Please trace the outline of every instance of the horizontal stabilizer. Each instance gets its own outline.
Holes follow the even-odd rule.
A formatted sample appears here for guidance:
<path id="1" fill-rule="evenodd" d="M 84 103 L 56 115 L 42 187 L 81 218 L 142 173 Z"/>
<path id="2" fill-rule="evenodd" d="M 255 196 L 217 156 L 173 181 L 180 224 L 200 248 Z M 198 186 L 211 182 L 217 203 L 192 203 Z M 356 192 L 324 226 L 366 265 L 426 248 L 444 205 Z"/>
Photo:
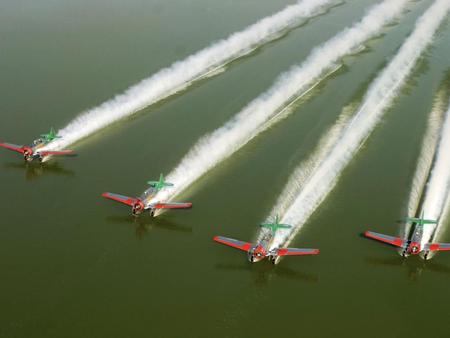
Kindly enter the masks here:
<path id="1" fill-rule="evenodd" d="M 132 206 L 137 202 L 140 201 L 136 198 L 134 198 L 113 193 L 106 192 L 102 194 L 102 196 L 108 199 L 110 199 L 127 205 Z"/>
<path id="2" fill-rule="evenodd" d="M 248 252 L 252 246 L 252 244 L 250 243 L 237 240 L 220 236 L 216 236 L 215 238 L 214 236 L 214 241 L 240 250 Z"/>
<path id="3" fill-rule="evenodd" d="M 154 205 L 155 210 L 156 209 L 188 209 L 192 207 L 192 203 L 158 203 Z"/>
<path id="4" fill-rule="evenodd" d="M 308 255 L 316 255 L 320 253 L 319 249 L 309 249 L 289 248 L 281 248 L 277 250 L 278 257 L 279 256 L 289 256 Z"/>
<path id="5" fill-rule="evenodd" d="M 430 244 L 426 244 L 424 249 L 426 250 L 433 251 L 450 251 L 450 243 L 428 243 Z"/>
<path id="6" fill-rule="evenodd" d="M 162 186 L 167 187 L 172 186 L 175 184 L 167 182 L 151 181 L 146 182 L 151 186 L 154 187 L 158 186 Z"/>
<path id="7" fill-rule="evenodd" d="M 437 224 L 437 222 L 436 220 L 432 220 L 419 218 L 408 218 L 405 220 L 409 223 L 427 224 Z"/>
<path id="8" fill-rule="evenodd" d="M 399 247 L 403 247 L 405 242 L 401 238 L 397 237 L 390 236 L 370 231 L 366 231 L 364 235 L 369 238 L 386 243 L 392 245 Z"/>
<path id="9" fill-rule="evenodd" d="M 24 152 L 23 146 L 19 145 L 12 144 L 8 143 L 0 143 L 0 147 L 6 148 L 6 149 L 18 152 L 23 154 Z"/>
<path id="10" fill-rule="evenodd" d="M 285 224 L 274 224 L 264 223 L 259 225 L 262 227 L 272 229 L 274 230 L 279 229 L 288 229 L 292 227 L 291 225 Z"/>

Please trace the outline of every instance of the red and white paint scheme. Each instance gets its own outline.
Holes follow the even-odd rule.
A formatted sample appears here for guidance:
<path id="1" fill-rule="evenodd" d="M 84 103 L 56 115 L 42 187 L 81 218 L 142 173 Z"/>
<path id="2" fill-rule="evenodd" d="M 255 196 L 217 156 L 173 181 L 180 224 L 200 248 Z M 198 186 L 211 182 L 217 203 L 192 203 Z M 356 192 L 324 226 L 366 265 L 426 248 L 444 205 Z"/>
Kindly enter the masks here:
<path id="1" fill-rule="evenodd" d="M 281 228 L 286 228 L 291 226 L 281 224 L 280 225 L 276 219 L 275 223 L 269 224 L 261 224 L 261 227 L 265 227 L 270 229 L 264 233 L 261 239 L 255 244 L 241 241 L 230 238 L 219 236 L 214 237 L 214 241 L 243 251 L 247 252 L 248 260 L 253 263 L 258 262 L 266 258 L 274 264 L 278 263 L 279 257 L 284 256 L 292 256 L 315 255 L 319 254 L 319 249 L 291 248 L 271 248 L 277 230 Z"/>
<path id="2" fill-rule="evenodd" d="M 149 210 L 151 217 L 155 216 L 156 210 L 163 209 L 188 209 L 192 207 L 192 203 L 178 203 L 170 202 L 172 203 L 157 201 L 155 203 L 154 198 L 157 192 L 165 187 L 169 187 L 174 185 L 164 182 L 157 182 L 152 181 L 150 182 L 151 188 L 145 191 L 139 198 L 135 198 L 113 193 L 107 192 L 103 193 L 102 196 L 109 199 L 131 206 L 131 211 L 133 216 L 137 216 L 143 213 L 144 211 Z"/>
<path id="3" fill-rule="evenodd" d="M 364 233 L 365 237 L 373 239 L 402 249 L 402 256 L 406 257 L 410 255 L 417 255 L 423 253 L 423 258 L 427 260 L 428 253 L 435 251 L 450 251 L 450 243 L 427 243 L 422 246 L 421 242 L 423 231 L 423 226 L 433 224 L 437 224 L 437 221 L 423 219 L 423 213 L 421 218 L 408 218 L 406 221 L 413 224 L 413 228 L 409 237 L 404 239 L 397 237 L 390 236 L 370 231 Z"/>
<path id="4" fill-rule="evenodd" d="M 47 157 L 52 156 L 67 156 L 74 155 L 74 152 L 72 150 L 52 151 L 40 151 L 39 149 L 43 147 L 45 143 L 39 143 L 35 141 L 33 146 L 27 146 L 17 145 L 9 143 L 0 143 L 0 147 L 13 151 L 17 152 L 22 154 L 26 162 L 32 162 L 33 160 L 37 160 L 42 163 Z"/>

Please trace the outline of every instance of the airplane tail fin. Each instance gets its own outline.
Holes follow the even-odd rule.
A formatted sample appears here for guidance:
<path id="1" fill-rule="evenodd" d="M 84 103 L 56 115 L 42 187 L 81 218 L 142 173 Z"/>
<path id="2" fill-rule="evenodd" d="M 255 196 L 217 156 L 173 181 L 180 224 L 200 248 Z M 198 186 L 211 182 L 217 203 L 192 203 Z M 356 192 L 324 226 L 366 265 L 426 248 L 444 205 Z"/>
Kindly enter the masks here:
<path id="1" fill-rule="evenodd" d="M 155 188 L 159 190 L 165 187 L 170 187 L 174 185 L 173 183 L 166 182 L 163 174 L 160 174 L 160 176 L 159 181 L 149 181 L 147 182 L 150 186 Z"/>

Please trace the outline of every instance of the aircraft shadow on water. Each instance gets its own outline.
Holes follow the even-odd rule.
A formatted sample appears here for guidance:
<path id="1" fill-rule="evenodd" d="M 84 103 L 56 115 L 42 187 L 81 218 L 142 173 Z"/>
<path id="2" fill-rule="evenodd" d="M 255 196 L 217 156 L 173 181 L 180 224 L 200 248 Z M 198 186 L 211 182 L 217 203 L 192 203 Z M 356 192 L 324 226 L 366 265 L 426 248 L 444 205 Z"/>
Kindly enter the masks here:
<path id="1" fill-rule="evenodd" d="M 138 218 L 131 216 L 110 216 L 106 218 L 106 221 L 110 223 L 121 224 L 128 224 L 132 225 L 135 229 L 136 238 L 141 239 L 152 229 L 157 228 L 184 233 L 192 233 L 192 229 L 193 228 L 177 224 L 161 217 L 157 218 L 150 218 L 144 217 Z"/>
<path id="2" fill-rule="evenodd" d="M 251 273 L 255 284 L 263 286 L 268 284 L 275 276 L 284 278 L 296 281 L 300 281 L 312 283 L 317 283 L 320 279 L 314 274 L 309 274 L 302 272 L 294 270 L 285 266 L 278 265 L 274 266 L 271 264 L 261 264 L 257 266 L 245 264 L 246 265 L 229 264 L 219 263 L 215 265 L 215 268 L 223 270 L 234 271 L 246 271 Z"/>
<path id="3" fill-rule="evenodd" d="M 17 162 L 13 163 L 5 163 L 4 166 L 5 168 L 10 169 L 25 170 L 25 177 L 27 181 L 31 181 L 39 178 L 44 175 L 50 175 L 71 177 L 75 177 L 75 172 L 71 170 L 65 169 L 62 165 L 57 162 L 53 162 L 43 163 L 38 165 L 26 162 L 20 163 Z"/>
<path id="4" fill-rule="evenodd" d="M 396 257 L 391 257 L 387 258 L 365 258 L 365 261 L 371 265 L 378 266 L 405 267 L 408 272 L 408 276 L 410 280 L 415 281 L 420 277 L 425 270 L 441 273 L 445 274 L 450 275 L 450 267 L 437 263 L 429 261 L 431 260 L 413 259 L 407 259 Z"/>

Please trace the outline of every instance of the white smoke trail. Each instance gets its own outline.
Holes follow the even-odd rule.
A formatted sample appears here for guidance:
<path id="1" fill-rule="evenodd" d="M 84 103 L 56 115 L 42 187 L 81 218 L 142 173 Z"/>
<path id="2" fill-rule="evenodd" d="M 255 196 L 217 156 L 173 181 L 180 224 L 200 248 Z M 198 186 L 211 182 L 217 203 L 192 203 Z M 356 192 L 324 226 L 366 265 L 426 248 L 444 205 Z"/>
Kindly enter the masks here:
<path id="1" fill-rule="evenodd" d="M 432 110 L 428 118 L 427 127 L 423 141 L 415 174 L 413 181 L 408 203 L 408 217 L 412 217 L 417 216 L 417 212 L 430 172 L 437 147 L 446 107 L 446 98 L 447 94 L 445 89 L 440 89 L 434 101 Z M 410 231 L 411 226 L 408 222 L 402 229 L 401 235 L 403 238 L 407 237 Z"/>
<path id="2" fill-rule="evenodd" d="M 63 129 L 57 132 L 62 137 L 45 146 L 45 150 L 53 150 L 62 149 L 75 142 L 115 122 L 165 98 L 187 87 L 195 81 L 210 75 L 228 63 L 249 53 L 256 48 L 278 37 L 287 30 L 297 26 L 305 20 L 320 14 L 327 8 L 341 2 L 338 0 L 302 0 L 296 4 L 288 6 L 283 10 L 273 15 L 263 19 L 241 31 L 221 40 L 181 61 L 175 63 L 169 67 L 161 70 L 148 78 L 131 87 L 121 94 L 95 108 L 89 110 L 79 116 Z"/>
<path id="3" fill-rule="evenodd" d="M 422 209 L 425 217 L 439 221 L 441 220 L 441 216 L 449 200 L 450 188 L 450 106 L 446 113 L 445 121 L 443 125 L 435 160 L 431 172 L 429 181 L 427 185 L 423 202 Z M 423 245 L 431 241 L 435 228 L 431 226 L 424 226 L 422 240 L 422 245 Z"/>
<path id="4" fill-rule="evenodd" d="M 274 247 L 288 244 L 293 238 L 328 194 L 335 186 L 343 170 L 362 145 L 378 123 L 386 110 L 391 104 L 421 55 L 432 40 L 438 28 L 450 9 L 450 0 L 437 0 L 430 7 L 418 20 L 413 32 L 405 41 L 396 55 L 369 88 L 359 110 L 326 158 L 309 178 L 308 182 L 283 216 L 281 222 L 295 225 L 292 231 L 278 234 L 274 242 Z M 278 214 L 276 207 L 272 213 Z"/>
<path id="5" fill-rule="evenodd" d="M 175 184 L 175 188 L 168 191 L 161 191 L 153 200 L 164 200 L 169 199 L 185 189 L 212 168 L 232 154 L 261 132 L 268 128 L 277 121 L 276 117 L 285 111 L 286 105 L 306 94 L 328 72 L 336 67 L 336 63 L 343 57 L 351 53 L 369 39 L 380 34 L 383 27 L 399 16 L 409 0 L 386 0 L 380 4 L 373 6 L 362 20 L 338 34 L 330 40 L 314 49 L 305 61 L 299 66 L 294 66 L 287 72 L 281 75 L 271 88 L 250 103 L 238 114 L 223 126 L 200 139 L 187 154 L 173 171 L 168 175 L 167 180 Z"/>
<path id="6" fill-rule="evenodd" d="M 292 203 L 297 197 L 310 178 L 326 158 L 334 146 L 338 141 L 347 125 L 352 113 L 354 112 L 354 107 L 350 106 L 345 108 L 343 114 L 339 117 L 337 122 L 322 136 L 315 149 L 309 157 L 299 165 L 291 175 L 289 180 L 279 198 L 274 209 L 277 212 L 274 214 L 284 215 L 290 207 Z"/>

